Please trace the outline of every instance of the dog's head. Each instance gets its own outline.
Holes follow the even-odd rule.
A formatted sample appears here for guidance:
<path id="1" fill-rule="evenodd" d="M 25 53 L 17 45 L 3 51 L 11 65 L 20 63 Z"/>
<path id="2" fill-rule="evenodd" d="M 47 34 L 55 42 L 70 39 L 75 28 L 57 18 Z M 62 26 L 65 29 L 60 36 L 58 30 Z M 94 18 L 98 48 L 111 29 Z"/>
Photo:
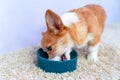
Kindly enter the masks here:
<path id="1" fill-rule="evenodd" d="M 68 47 L 69 41 L 68 28 L 63 25 L 65 24 L 63 24 L 61 19 L 60 18 L 57 14 L 50 10 L 47 10 L 45 16 L 47 28 L 47 31 L 42 33 L 43 39 L 42 37 L 41 45 L 43 49 L 47 52 L 50 59 L 54 58 L 56 56 L 60 56 L 64 54 L 69 46 Z"/>

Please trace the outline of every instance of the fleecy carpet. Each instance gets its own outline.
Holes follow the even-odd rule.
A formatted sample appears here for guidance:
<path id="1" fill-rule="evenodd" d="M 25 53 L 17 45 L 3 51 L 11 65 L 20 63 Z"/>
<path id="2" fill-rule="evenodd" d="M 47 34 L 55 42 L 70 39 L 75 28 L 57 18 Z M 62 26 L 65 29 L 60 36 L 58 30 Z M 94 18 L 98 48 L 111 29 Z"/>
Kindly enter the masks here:
<path id="1" fill-rule="evenodd" d="M 119 42 L 117 46 L 117 44 L 119 37 L 115 39 L 113 39 L 114 35 L 116 35 L 116 31 L 114 34 L 113 24 L 112 26 L 106 27 L 106 28 L 103 35 L 103 39 L 102 39 L 99 51 L 99 62 L 96 64 L 91 62 L 86 59 L 84 54 L 80 54 L 79 53 L 79 57 L 77 65 L 77 70 L 74 71 L 70 73 L 68 72 L 60 74 L 51 73 L 47 73 L 42 70 L 35 65 L 36 63 L 36 56 L 35 52 L 39 47 L 40 46 L 32 47 L 31 47 L 15 51 L 12 51 L 8 53 L 10 54 L 1 55 L 0 58 L 0 80 L 119 80 L 120 78 L 120 49 Z M 120 34 L 119 30 L 118 29 L 117 34 Z M 84 50 L 80 52 L 82 52 L 84 53 Z"/>

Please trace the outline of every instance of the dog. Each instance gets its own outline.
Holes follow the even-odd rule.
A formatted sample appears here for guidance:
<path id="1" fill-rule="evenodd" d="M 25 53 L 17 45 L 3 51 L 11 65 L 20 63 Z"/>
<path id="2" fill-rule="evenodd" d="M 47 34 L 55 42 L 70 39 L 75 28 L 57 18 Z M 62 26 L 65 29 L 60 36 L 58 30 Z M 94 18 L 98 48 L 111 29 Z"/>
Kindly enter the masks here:
<path id="1" fill-rule="evenodd" d="M 101 36 L 103 32 L 106 18 L 106 13 L 104 9 L 99 5 L 93 4 L 89 4 L 80 8 L 71 10 L 67 12 L 60 17 L 54 12 L 52 10 L 48 9 L 45 14 L 46 23 L 47 27 L 47 31 L 46 32 L 42 32 L 42 37 L 43 35 L 41 42 L 41 46 L 47 53 L 49 57 L 49 59 L 54 60 L 58 60 L 58 62 L 63 54 L 65 55 L 67 60 L 70 60 L 70 53 L 73 48 L 81 48 L 85 46 L 85 45 L 89 43 L 87 58 L 87 59 L 91 61 L 96 62 L 99 60 L 98 57 L 98 53 Z"/>

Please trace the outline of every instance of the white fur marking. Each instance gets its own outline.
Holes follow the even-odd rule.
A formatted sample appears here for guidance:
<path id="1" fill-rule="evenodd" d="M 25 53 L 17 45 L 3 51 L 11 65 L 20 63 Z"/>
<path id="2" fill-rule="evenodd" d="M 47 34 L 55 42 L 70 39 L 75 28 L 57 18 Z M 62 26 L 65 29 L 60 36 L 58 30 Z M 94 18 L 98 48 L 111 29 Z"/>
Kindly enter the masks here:
<path id="1" fill-rule="evenodd" d="M 98 44 L 94 46 L 90 46 L 88 50 L 89 50 L 89 53 L 87 57 L 89 61 L 90 60 L 96 62 L 98 61 L 98 54 L 99 46 L 99 42 Z"/>
<path id="2" fill-rule="evenodd" d="M 67 12 L 69 13 L 65 13 L 61 18 L 62 21 L 65 26 L 70 27 L 68 26 L 72 23 L 74 23 L 78 22 L 78 18 L 76 13 L 74 12 Z"/>
<path id="3" fill-rule="evenodd" d="M 65 54 L 67 60 L 70 60 L 70 55 L 71 49 L 68 49 Z"/>

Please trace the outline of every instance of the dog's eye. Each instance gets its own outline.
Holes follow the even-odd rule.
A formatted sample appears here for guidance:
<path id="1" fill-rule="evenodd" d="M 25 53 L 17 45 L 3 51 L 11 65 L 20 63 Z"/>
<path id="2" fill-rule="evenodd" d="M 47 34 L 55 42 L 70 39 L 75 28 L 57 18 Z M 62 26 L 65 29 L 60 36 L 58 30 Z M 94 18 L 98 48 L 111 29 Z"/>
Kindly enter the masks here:
<path id="1" fill-rule="evenodd" d="M 48 51 L 52 51 L 52 47 L 50 46 L 48 47 L 47 48 Z"/>

